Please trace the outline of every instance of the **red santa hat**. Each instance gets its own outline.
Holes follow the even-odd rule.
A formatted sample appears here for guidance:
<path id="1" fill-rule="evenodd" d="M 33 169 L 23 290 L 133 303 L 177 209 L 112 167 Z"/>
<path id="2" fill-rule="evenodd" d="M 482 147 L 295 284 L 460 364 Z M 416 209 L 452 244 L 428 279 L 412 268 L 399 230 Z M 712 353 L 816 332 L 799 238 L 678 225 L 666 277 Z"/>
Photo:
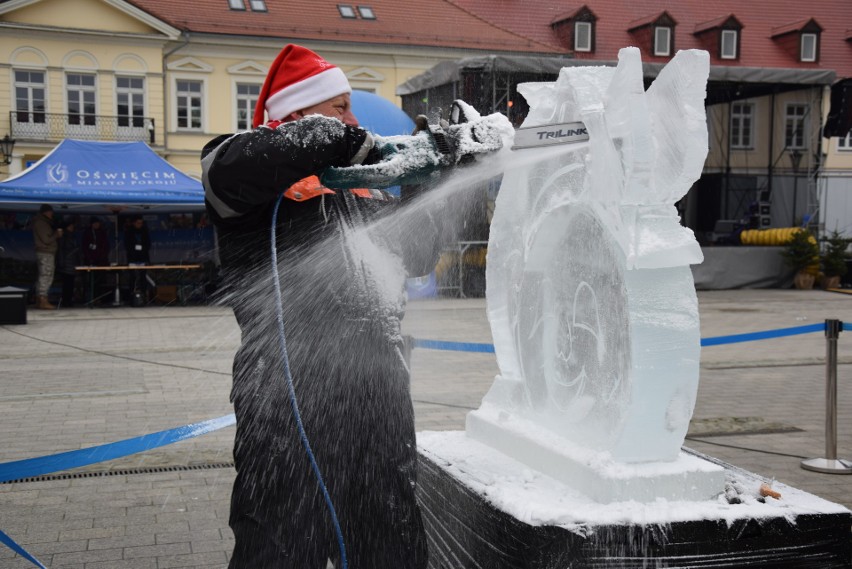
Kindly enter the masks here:
<path id="1" fill-rule="evenodd" d="M 278 55 L 271 66 L 259 95 L 253 119 L 253 126 L 257 127 L 264 122 L 264 109 L 270 120 L 282 120 L 292 113 L 320 103 L 337 96 L 352 92 L 346 75 L 337 67 L 331 64 L 309 49 L 289 43 Z"/>

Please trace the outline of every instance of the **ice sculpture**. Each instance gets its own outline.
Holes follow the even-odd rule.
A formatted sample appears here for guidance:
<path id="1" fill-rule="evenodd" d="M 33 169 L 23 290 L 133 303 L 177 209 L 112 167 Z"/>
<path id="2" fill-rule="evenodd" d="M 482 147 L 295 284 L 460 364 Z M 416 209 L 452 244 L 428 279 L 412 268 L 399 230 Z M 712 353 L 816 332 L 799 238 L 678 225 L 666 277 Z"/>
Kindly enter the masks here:
<path id="1" fill-rule="evenodd" d="M 674 204 L 700 176 L 708 147 L 704 102 L 710 59 L 705 51 L 679 51 L 645 92 L 639 49 L 621 49 L 617 67 L 564 67 L 554 83 L 529 83 L 518 86 L 531 108 L 522 128 L 581 121 L 589 132 L 588 142 L 515 151 L 517 164 L 505 172 L 492 223 L 487 258 L 487 305 L 500 372 L 480 408 L 467 416 L 467 435 L 575 486 L 601 501 L 626 499 L 707 498 L 721 491 L 724 481 L 722 469 L 680 452 L 694 406 L 698 384 L 700 342 L 698 305 L 689 264 L 700 263 L 703 255 L 691 231 L 681 225 Z"/>

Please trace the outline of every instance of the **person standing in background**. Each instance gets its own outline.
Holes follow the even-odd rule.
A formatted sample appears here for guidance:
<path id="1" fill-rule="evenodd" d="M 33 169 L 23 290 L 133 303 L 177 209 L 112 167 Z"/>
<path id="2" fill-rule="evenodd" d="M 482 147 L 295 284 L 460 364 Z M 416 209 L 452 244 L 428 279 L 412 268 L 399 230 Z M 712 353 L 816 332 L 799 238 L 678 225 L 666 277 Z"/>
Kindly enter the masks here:
<path id="1" fill-rule="evenodd" d="M 131 224 L 125 229 L 124 240 L 128 265 L 145 265 L 150 264 L 150 240 L 148 228 L 141 215 L 135 215 L 131 220 Z M 131 281 L 131 298 L 134 305 L 138 306 L 144 304 L 147 299 L 147 284 L 146 280 L 147 274 L 145 270 L 133 270 Z"/>
<path id="2" fill-rule="evenodd" d="M 36 309 L 53 310 L 57 307 L 49 303 L 48 296 L 49 289 L 53 281 L 55 270 L 55 257 L 58 247 L 58 239 L 62 234 L 62 229 L 54 229 L 54 209 L 48 204 L 42 204 L 33 222 L 33 231 L 38 273 L 36 285 L 37 302 Z"/>
<path id="3" fill-rule="evenodd" d="M 82 252 L 83 264 L 87 266 L 109 266 L 109 243 L 107 233 L 99 217 L 93 216 L 90 220 L 89 226 L 82 234 Z M 104 284 L 106 276 L 103 271 L 92 271 L 90 277 L 92 289 L 89 296 L 96 303 L 109 292 L 109 288 Z"/>
<path id="4" fill-rule="evenodd" d="M 83 232 L 82 239 L 82 255 L 84 264 L 90 266 L 109 266 L 109 246 L 107 234 L 99 217 L 93 216 L 90 220 L 90 226 Z"/>
<path id="5" fill-rule="evenodd" d="M 73 302 L 75 283 L 77 274 L 76 267 L 81 263 L 81 252 L 75 229 L 75 221 L 70 221 L 63 224 L 62 235 L 58 242 L 57 269 L 62 279 L 62 294 L 61 307 L 69 307 L 73 306 Z"/>

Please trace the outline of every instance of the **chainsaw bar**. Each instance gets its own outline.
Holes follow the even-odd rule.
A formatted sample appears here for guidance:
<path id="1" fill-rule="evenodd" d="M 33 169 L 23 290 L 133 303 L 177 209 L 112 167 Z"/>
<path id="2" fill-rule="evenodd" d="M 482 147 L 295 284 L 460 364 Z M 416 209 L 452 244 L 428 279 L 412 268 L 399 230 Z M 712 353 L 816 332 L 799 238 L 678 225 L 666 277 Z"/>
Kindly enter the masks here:
<path id="1" fill-rule="evenodd" d="M 515 150 L 587 141 L 590 137 L 583 122 L 571 122 L 520 128 L 515 132 L 514 143 L 511 149 Z"/>

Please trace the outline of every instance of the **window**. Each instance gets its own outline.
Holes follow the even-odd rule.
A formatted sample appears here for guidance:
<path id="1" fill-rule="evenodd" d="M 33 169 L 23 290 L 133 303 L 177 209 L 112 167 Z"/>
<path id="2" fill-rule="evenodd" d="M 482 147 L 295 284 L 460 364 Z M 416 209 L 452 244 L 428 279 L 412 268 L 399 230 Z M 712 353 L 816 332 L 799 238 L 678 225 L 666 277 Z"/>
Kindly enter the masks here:
<path id="1" fill-rule="evenodd" d="M 805 62 L 813 62 L 817 61 L 817 43 L 818 35 L 814 33 L 801 33 L 801 40 L 800 61 Z"/>
<path id="2" fill-rule="evenodd" d="M 574 51 L 588 52 L 592 51 L 592 22 L 581 22 L 575 22 Z"/>
<path id="3" fill-rule="evenodd" d="M 720 59 L 737 59 L 738 57 L 737 49 L 738 37 L 738 30 L 722 30 L 720 40 Z"/>
<path id="4" fill-rule="evenodd" d="M 77 125 L 94 126 L 96 121 L 95 100 L 96 96 L 95 83 L 95 74 L 67 73 L 66 78 L 68 125 Z"/>
<path id="5" fill-rule="evenodd" d="M 838 150 L 845 151 L 852 151 L 852 130 L 850 130 L 845 137 L 840 137 L 838 141 Z"/>
<path id="6" fill-rule="evenodd" d="M 251 10 L 257 12 L 266 12 L 267 8 L 264 0 L 249 0 L 250 4 Z"/>
<path id="7" fill-rule="evenodd" d="M 350 5 L 337 5 L 341 17 L 346 18 L 352 18 L 352 19 L 356 18 L 356 14 L 354 8 Z"/>
<path id="8" fill-rule="evenodd" d="M 16 70 L 14 73 L 15 83 L 14 87 L 15 93 L 16 122 L 23 123 L 44 124 L 46 119 L 45 112 L 45 73 L 41 71 L 32 71 Z"/>
<path id="9" fill-rule="evenodd" d="M 740 149 L 748 149 L 753 148 L 753 137 L 754 105 L 751 103 L 735 103 L 731 105 L 730 138 L 731 148 Z"/>
<path id="10" fill-rule="evenodd" d="M 116 97 L 118 122 L 118 126 L 122 128 L 130 128 L 128 127 L 140 128 L 144 126 L 144 77 L 128 77 L 116 76 Z"/>
<path id="11" fill-rule="evenodd" d="M 372 20 L 376 19 L 375 14 L 371 7 L 367 6 L 358 6 L 358 10 L 362 19 L 368 19 Z"/>
<path id="12" fill-rule="evenodd" d="M 656 26 L 654 29 L 654 56 L 667 56 L 671 55 L 671 28 L 666 26 Z"/>
<path id="13" fill-rule="evenodd" d="M 232 10 L 240 10 L 244 11 L 246 9 L 245 7 L 244 0 L 228 0 L 229 8 Z"/>
<path id="14" fill-rule="evenodd" d="M 176 89 L 177 129 L 202 130 L 202 82 L 191 80 L 176 80 Z"/>
<path id="15" fill-rule="evenodd" d="M 785 146 L 789 149 L 804 149 L 807 126 L 806 121 L 807 109 L 807 105 L 803 104 L 788 104 L 786 108 L 785 121 Z"/>
<path id="16" fill-rule="evenodd" d="M 252 121 L 255 109 L 261 88 L 261 84 L 252 84 L 238 83 L 236 87 L 236 127 L 238 131 L 249 130 L 252 126 Z"/>

